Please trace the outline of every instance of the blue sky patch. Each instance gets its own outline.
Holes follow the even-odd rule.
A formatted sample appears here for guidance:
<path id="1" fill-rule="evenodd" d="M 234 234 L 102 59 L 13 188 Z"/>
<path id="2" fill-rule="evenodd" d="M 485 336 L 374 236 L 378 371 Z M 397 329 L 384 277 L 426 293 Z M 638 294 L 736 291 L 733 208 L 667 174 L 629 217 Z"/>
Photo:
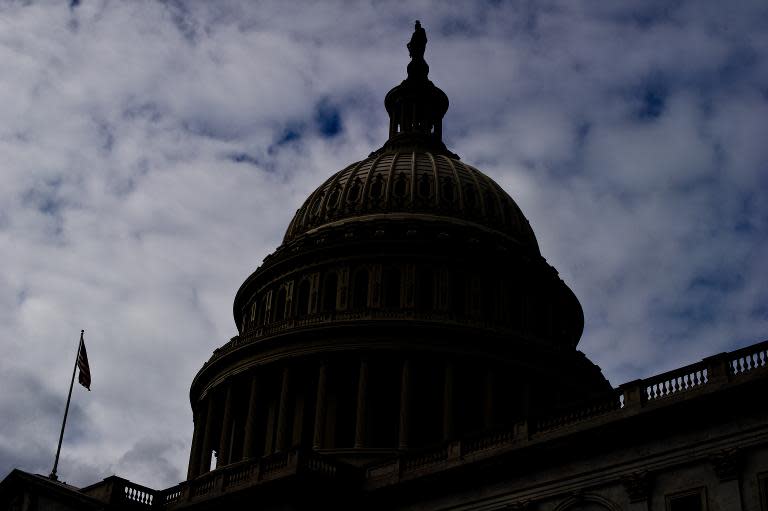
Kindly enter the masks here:
<path id="1" fill-rule="evenodd" d="M 333 138 L 342 132 L 343 128 L 341 112 L 340 108 L 327 99 L 324 99 L 316 104 L 314 119 L 317 127 L 321 135 L 328 138 Z"/>
<path id="2" fill-rule="evenodd" d="M 637 100 L 636 115 L 641 119 L 647 119 L 651 120 L 659 117 L 664 113 L 666 106 L 668 94 L 668 86 L 660 79 L 653 79 L 639 88 L 636 92 L 636 102 Z"/>
<path id="3" fill-rule="evenodd" d="M 234 162 L 239 163 L 245 163 L 253 165 L 259 165 L 259 160 L 254 156 L 245 152 L 239 152 L 237 153 L 233 153 L 228 155 L 228 159 Z"/>

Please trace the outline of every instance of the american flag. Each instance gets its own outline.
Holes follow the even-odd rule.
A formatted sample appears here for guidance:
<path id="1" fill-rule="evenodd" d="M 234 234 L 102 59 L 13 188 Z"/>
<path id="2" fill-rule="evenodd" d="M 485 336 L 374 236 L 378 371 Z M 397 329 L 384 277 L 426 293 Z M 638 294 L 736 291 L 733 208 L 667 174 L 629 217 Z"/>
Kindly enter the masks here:
<path id="1" fill-rule="evenodd" d="M 78 382 L 90 391 L 91 377 L 87 354 L 83 337 L 84 332 L 81 333 L 80 345 L 77 360 L 77 364 L 79 371 Z"/>

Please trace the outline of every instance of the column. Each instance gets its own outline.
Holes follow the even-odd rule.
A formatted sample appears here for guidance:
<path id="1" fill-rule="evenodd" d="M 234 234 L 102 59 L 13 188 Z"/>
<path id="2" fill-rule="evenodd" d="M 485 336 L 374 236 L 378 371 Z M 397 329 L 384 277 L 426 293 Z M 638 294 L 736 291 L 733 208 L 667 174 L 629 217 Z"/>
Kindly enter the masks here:
<path id="1" fill-rule="evenodd" d="M 378 308 L 382 306 L 382 264 L 375 264 L 370 266 L 369 277 L 368 300 L 369 307 Z"/>
<path id="2" fill-rule="evenodd" d="M 403 363 L 402 367 L 401 376 L 400 403 L 400 411 L 399 432 L 398 447 L 405 450 L 408 446 L 408 441 L 410 426 L 409 422 L 410 394 L 410 382 L 411 362 L 407 358 Z"/>
<path id="3" fill-rule="evenodd" d="M 233 414 L 233 394 L 234 392 L 231 380 L 227 385 L 225 397 L 224 408 L 218 453 L 218 466 L 226 466 L 230 461 L 230 455 L 232 436 Z"/>
<path id="4" fill-rule="evenodd" d="M 443 403 L 443 440 L 446 441 L 452 439 L 454 435 L 454 368 L 452 360 L 445 363 L 444 374 Z"/>
<path id="5" fill-rule="evenodd" d="M 272 454 L 276 451 L 275 446 L 275 436 L 276 398 L 275 396 L 271 396 L 268 407 L 267 412 L 264 443 L 264 454 L 268 455 Z"/>
<path id="6" fill-rule="evenodd" d="M 205 422 L 203 428 L 203 437 L 202 448 L 200 454 L 200 461 L 198 475 L 205 473 L 210 471 L 210 464 L 213 441 L 213 425 L 215 404 L 212 393 L 210 391 L 209 394 L 206 398 L 206 406 L 207 408 Z"/>
<path id="7" fill-rule="evenodd" d="M 304 435 L 304 417 L 306 401 L 306 390 L 303 388 L 296 388 L 295 393 L 293 419 L 291 430 L 292 431 L 291 446 L 301 445 L 304 447 L 303 443 Z"/>
<path id="8" fill-rule="evenodd" d="M 356 423 L 354 446 L 356 448 L 363 448 L 365 444 L 366 429 L 367 407 L 366 403 L 367 399 L 368 377 L 369 373 L 367 360 L 363 358 L 360 363 L 359 374 L 357 398 Z"/>
<path id="9" fill-rule="evenodd" d="M 415 307 L 416 270 L 416 264 L 408 264 L 403 265 L 401 293 L 401 302 L 405 308 L 411 309 Z"/>
<path id="10" fill-rule="evenodd" d="M 324 429 L 326 418 L 327 378 L 327 362 L 322 362 L 319 369 L 318 377 L 316 401 L 313 442 L 313 449 L 316 450 L 322 448 L 323 444 Z"/>
<path id="11" fill-rule="evenodd" d="M 279 399 L 276 441 L 276 451 L 279 452 L 287 448 L 288 432 L 288 422 L 291 376 L 290 367 L 285 367 L 282 376 L 282 385 Z"/>
<path id="12" fill-rule="evenodd" d="M 257 420 L 259 393 L 258 379 L 257 375 L 253 375 L 251 381 L 244 435 L 243 455 L 243 459 L 253 458 L 256 454 L 256 444 Z"/>
<path id="13" fill-rule="evenodd" d="M 484 427 L 487 429 L 494 425 L 494 413 L 495 391 L 495 372 L 489 369 L 485 376 L 484 407 Z"/>
<path id="14" fill-rule="evenodd" d="M 193 420 L 194 425 L 191 449 L 189 462 L 187 480 L 193 479 L 199 475 L 200 469 L 200 451 L 202 438 L 203 426 L 202 421 L 205 419 L 201 409 L 202 405 L 198 402 L 193 414 L 194 419 Z"/>

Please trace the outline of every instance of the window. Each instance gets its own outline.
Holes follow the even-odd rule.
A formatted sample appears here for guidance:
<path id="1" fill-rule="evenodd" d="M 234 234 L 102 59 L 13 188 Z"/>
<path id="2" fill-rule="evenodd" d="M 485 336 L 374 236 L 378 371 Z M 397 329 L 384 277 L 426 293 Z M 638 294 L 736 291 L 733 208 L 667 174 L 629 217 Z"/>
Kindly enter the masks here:
<path id="1" fill-rule="evenodd" d="M 285 319 L 286 299 L 286 291 L 285 286 L 281 286 L 278 290 L 276 300 L 274 317 L 274 321 L 280 321 Z"/>
<path id="2" fill-rule="evenodd" d="M 422 311 L 432 311 L 434 308 L 434 278 L 432 270 L 427 267 L 420 267 L 417 272 L 416 279 L 416 288 L 415 305 L 417 310 Z"/>
<path id="3" fill-rule="evenodd" d="M 395 267 L 388 267 L 384 269 L 383 276 L 384 297 L 383 302 L 385 308 L 391 309 L 400 308 L 401 289 L 401 274 L 399 268 Z"/>
<path id="4" fill-rule="evenodd" d="M 352 307 L 356 309 L 366 308 L 368 304 L 369 274 L 368 268 L 363 267 L 355 272 L 353 282 L 353 286 Z"/>
<path id="5" fill-rule="evenodd" d="M 300 283 L 298 289 L 297 305 L 296 314 L 298 317 L 302 317 L 308 314 L 309 305 L 310 289 L 310 284 L 309 279 L 304 278 Z"/>
<path id="6" fill-rule="evenodd" d="M 705 498 L 705 488 L 698 488 L 696 489 L 672 495 L 666 496 L 666 505 L 667 511 L 706 511 Z"/>
<path id="7" fill-rule="evenodd" d="M 322 297 L 322 312 L 331 312 L 336 310 L 337 293 L 338 283 L 338 277 L 336 273 L 332 271 L 326 275 L 323 282 Z"/>

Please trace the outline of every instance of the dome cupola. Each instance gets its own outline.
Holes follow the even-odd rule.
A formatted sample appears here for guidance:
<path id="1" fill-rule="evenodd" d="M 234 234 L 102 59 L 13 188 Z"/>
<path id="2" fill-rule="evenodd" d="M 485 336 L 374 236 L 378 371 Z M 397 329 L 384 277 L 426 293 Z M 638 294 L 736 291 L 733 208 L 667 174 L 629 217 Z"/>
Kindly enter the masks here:
<path id="1" fill-rule="evenodd" d="M 449 106 L 449 100 L 445 93 L 428 79 L 429 67 L 424 58 L 427 39 L 425 31 L 417 19 L 414 33 L 407 46 L 411 59 L 407 67 L 408 76 L 403 82 L 389 91 L 385 98 L 385 106 L 390 118 L 388 142 L 378 152 L 395 149 L 414 148 L 426 149 L 433 153 L 446 155 L 455 159 L 459 157 L 447 150 L 442 140 L 442 120 Z"/>

